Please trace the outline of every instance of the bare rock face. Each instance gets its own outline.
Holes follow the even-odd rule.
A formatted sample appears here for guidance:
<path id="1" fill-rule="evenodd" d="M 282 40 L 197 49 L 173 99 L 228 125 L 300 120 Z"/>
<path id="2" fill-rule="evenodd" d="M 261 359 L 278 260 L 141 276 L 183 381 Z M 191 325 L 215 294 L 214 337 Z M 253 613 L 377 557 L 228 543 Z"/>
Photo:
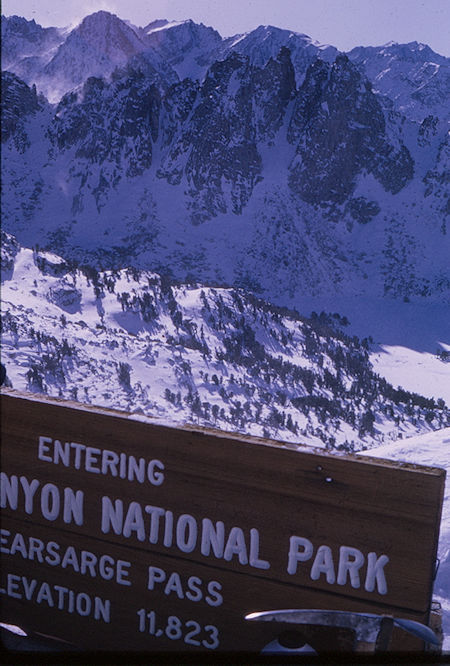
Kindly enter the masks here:
<path id="1" fill-rule="evenodd" d="M 79 310 L 79 308 L 81 301 L 81 291 L 69 284 L 65 284 L 62 280 L 61 283 L 50 288 L 47 296 L 48 300 L 67 312 L 73 313 Z"/>
<path id="2" fill-rule="evenodd" d="M 69 270 L 68 264 L 60 257 L 51 253 L 38 251 L 34 253 L 34 259 L 37 266 L 43 275 L 57 277 L 66 274 Z"/>
<path id="3" fill-rule="evenodd" d="M 450 139 L 448 133 L 440 144 L 435 164 L 426 174 L 423 180 L 426 186 L 425 193 L 425 197 L 430 197 L 433 202 L 433 206 L 442 214 L 442 230 L 445 235 L 447 231 L 448 218 L 450 214 Z"/>
<path id="4" fill-rule="evenodd" d="M 241 215 L 250 198 L 254 187 L 262 178 L 262 160 L 258 148 L 258 142 L 273 139 L 280 128 L 285 116 L 287 106 L 295 91 L 295 76 L 288 50 L 282 49 L 277 60 L 271 59 L 263 69 L 252 66 L 248 58 L 232 53 L 226 60 L 214 63 L 194 99 L 194 90 L 183 82 L 182 86 L 192 104 L 189 122 L 180 127 L 178 138 L 170 147 L 159 174 L 171 183 L 179 184 L 183 175 L 187 182 L 188 205 L 192 222 L 198 224 L 228 210 Z M 166 101 L 173 113 L 174 98 L 179 95 L 179 86 Z M 180 97 L 181 108 L 178 116 L 186 118 L 186 112 L 182 109 L 187 96 Z"/>
<path id="5" fill-rule="evenodd" d="M 2 274 L 12 270 L 14 266 L 15 259 L 20 249 L 20 246 L 15 237 L 7 233 L 2 229 L 0 230 L 1 246 L 1 262 L 0 266 Z"/>
<path id="6" fill-rule="evenodd" d="M 373 174 L 386 190 L 395 194 L 413 177 L 413 161 L 407 148 L 403 144 L 393 145 L 387 140 L 385 118 L 380 103 L 372 92 L 370 83 L 362 77 L 345 55 L 339 55 L 332 67 L 320 61 L 310 67 L 303 85 L 298 94 L 288 136 L 290 141 L 297 144 L 296 154 L 290 168 L 290 187 L 305 200 L 312 204 L 331 203 L 342 204 L 351 196 L 355 187 L 356 176 L 363 171 Z M 370 215 L 370 206 L 362 216 Z M 362 209 L 352 204 L 351 210 Z"/>
<path id="7" fill-rule="evenodd" d="M 178 136 L 170 147 L 160 173 L 172 182 L 180 182 L 184 175 L 191 221 L 198 224 L 216 215 L 227 211 L 227 202 L 224 195 L 224 186 L 230 189 L 232 211 L 239 214 L 248 201 L 252 188 L 261 169 L 261 164 L 256 145 L 256 134 L 252 119 L 251 94 L 250 90 L 251 68 L 247 60 L 234 54 L 224 61 L 216 63 L 209 71 L 195 98 L 191 97 L 193 103 L 188 123 L 184 123 Z"/>
<path id="8" fill-rule="evenodd" d="M 54 154 L 72 150 L 79 166 L 77 170 L 80 180 L 79 190 L 75 195 L 72 207 L 74 214 L 83 210 L 84 189 L 89 186 L 95 199 L 97 210 L 101 209 L 108 197 L 110 191 L 125 177 L 135 177 L 145 172 L 152 164 L 153 146 L 158 137 L 158 130 L 161 99 L 159 91 L 152 81 L 139 70 L 131 68 L 108 84 L 101 78 L 90 77 L 80 91 L 64 96 L 57 108 L 49 133 Z M 101 166 L 97 173 L 91 177 L 89 166 L 96 164 Z"/>
<path id="9" fill-rule="evenodd" d="M 15 75 L 9 72 L 2 72 L 1 101 L 1 113 L 2 117 L 1 134 L 1 141 L 5 143 L 8 139 L 12 138 L 18 150 L 23 153 L 30 144 L 30 140 L 24 127 L 26 118 L 37 111 L 39 107 L 38 99 L 35 85 L 31 89 L 21 80 Z"/>

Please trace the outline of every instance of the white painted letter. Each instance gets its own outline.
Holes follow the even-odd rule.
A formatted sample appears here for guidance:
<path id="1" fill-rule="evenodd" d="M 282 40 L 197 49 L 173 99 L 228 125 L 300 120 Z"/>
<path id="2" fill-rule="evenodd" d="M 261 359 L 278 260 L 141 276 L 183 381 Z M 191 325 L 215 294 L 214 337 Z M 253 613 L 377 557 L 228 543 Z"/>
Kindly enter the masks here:
<path id="1" fill-rule="evenodd" d="M 149 566 L 148 569 L 148 582 L 147 587 L 149 590 L 153 590 L 155 586 L 155 583 L 159 584 L 165 581 L 166 577 L 165 571 L 157 567 Z"/>
<path id="2" fill-rule="evenodd" d="M 250 548 L 249 563 L 251 567 L 262 569 L 269 569 L 271 564 L 267 561 L 259 559 L 259 531 L 255 528 L 250 529 Z"/>
<path id="3" fill-rule="evenodd" d="M 202 555 L 206 556 L 210 556 L 211 546 L 216 558 L 222 558 L 224 549 L 224 524 L 221 520 L 216 522 L 215 527 L 211 520 L 205 517 L 202 521 L 202 527 L 201 550 Z"/>
<path id="4" fill-rule="evenodd" d="M 0 544 L 6 544 L 9 542 L 8 541 L 7 537 L 10 536 L 10 531 L 2 528 L 1 530 L 0 528 Z M 10 552 L 8 548 L 3 545 L 1 545 L 0 550 L 0 552 L 8 554 Z"/>
<path id="5" fill-rule="evenodd" d="M 41 493 L 41 510 L 44 517 L 48 520 L 54 521 L 58 517 L 60 509 L 60 497 L 58 488 L 54 484 L 48 483 L 43 486 Z"/>
<path id="6" fill-rule="evenodd" d="M 25 510 L 27 514 L 31 514 L 33 511 L 33 498 L 36 491 L 39 486 L 39 481 L 35 479 L 30 483 L 28 481 L 26 477 L 22 476 L 21 475 L 20 480 L 25 496 Z"/>
<path id="7" fill-rule="evenodd" d="M 86 452 L 86 456 L 85 467 L 86 471 L 94 473 L 100 473 L 100 469 L 96 466 L 93 466 L 98 464 L 98 460 L 96 458 L 101 452 L 101 450 L 97 448 L 91 447 L 87 447 Z"/>
<path id="8" fill-rule="evenodd" d="M 193 551 L 196 545 L 197 539 L 197 523 L 194 517 L 188 514 L 182 514 L 177 521 L 176 534 L 176 540 L 177 546 L 183 553 L 189 553 Z"/>
<path id="9" fill-rule="evenodd" d="M 208 584 L 207 590 L 210 596 L 206 596 L 205 600 L 207 604 L 214 607 L 219 606 L 223 603 L 223 597 L 220 593 L 220 590 L 222 590 L 222 586 L 219 582 L 215 581 L 210 581 Z"/>
<path id="10" fill-rule="evenodd" d="M 325 545 L 321 545 L 318 549 L 315 557 L 310 576 L 312 580 L 318 580 L 323 572 L 326 574 L 326 579 L 329 584 L 334 584 L 336 579 L 332 554 L 331 548 Z"/>
<path id="11" fill-rule="evenodd" d="M 115 477 L 118 474 L 117 469 L 117 465 L 119 458 L 118 454 L 112 451 L 104 450 L 102 453 L 102 463 L 101 474 L 105 475 L 110 471 L 111 475 Z"/>
<path id="12" fill-rule="evenodd" d="M 20 576 L 8 573 L 7 578 L 7 595 L 16 598 L 21 599 L 22 595 L 15 590 L 19 588 L 19 583 L 21 580 Z"/>
<path id="13" fill-rule="evenodd" d="M 133 455 L 130 455 L 128 461 L 128 480 L 133 481 L 135 477 L 140 483 L 143 483 L 145 479 L 145 459 L 140 457 L 138 462 Z"/>
<path id="14" fill-rule="evenodd" d="M 341 546 L 340 551 L 337 582 L 340 585 L 345 585 L 347 581 L 347 574 L 350 574 L 350 583 L 353 588 L 359 588 L 360 586 L 359 569 L 363 566 L 365 559 L 362 553 L 356 548 Z"/>
<path id="15" fill-rule="evenodd" d="M 131 562 L 121 560 L 117 560 L 117 565 L 116 580 L 118 584 L 129 586 L 131 585 L 131 581 L 127 580 L 130 572 L 126 569 L 131 566 Z"/>
<path id="16" fill-rule="evenodd" d="M 64 587 L 58 585 L 54 585 L 54 591 L 55 589 L 58 593 L 58 601 L 57 608 L 60 610 L 64 609 L 64 596 L 68 591 L 68 589 Z"/>
<path id="17" fill-rule="evenodd" d="M 123 530 L 123 536 L 130 537 L 132 531 L 134 531 L 139 541 L 145 541 L 145 526 L 141 507 L 138 502 L 132 501 L 130 504 L 125 520 Z"/>
<path id="18" fill-rule="evenodd" d="M 148 463 L 147 472 L 147 477 L 151 484 L 157 486 L 161 485 L 164 480 L 164 475 L 163 471 L 164 469 L 164 465 L 160 460 L 155 459 Z M 162 471 L 155 471 L 160 470 Z"/>
<path id="19" fill-rule="evenodd" d="M 75 469 L 80 469 L 81 463 L 81 451 L 85 451 L 86 447 L 85 445 L 73 442 L 71 442 L 70 446 L 75 449 L 75 456 L 74 465 Z"/>
<path id="20" fill-rule="evenodd" d="M 76 599 L 76 611 L 82 616 L 86 616 L 90 614 L 91 610 L 91 600 L 88 594 L 84 593 L 78 593 Z"/>
<path id="21" fill-rule="evenodd" d="M 165 514 L 165 510 L 163 508 L 150 505 L 145 505 L 145 511 L 151 515 L 150 529 L 149 538 L 150 543 L 156 544 L 158 542 L 159 532 L 159 519 Z"/>
<path id="22" fill-rule="evenodd" d="M 290 543 L 287 572 L 292 575 L 297 572 L 297 563 L 309 560 L 311 558 L 313 551 L 313 545 L 308 539 L 291 535 L 290 539 Z M 299 551 L 299 547 L 303 549 L 303 551 Z"/>
<path id="23" fill-rule="evenodd" d="M 104 600 L 99 597 L 95 596 L 94 599 L 94 619 L 97 620 L 102 619 L 106 623 L 110 623 L 110 608 L 111 604 L 110 600 Z"/>
<path id="24" fill-rule="evenodd" d="M 53 462 L 53 459 L 50 457 L 45 455 L 45 452 L 49 451 L 49 447 L 45 444 L 49 444 L 53 441 L 52 438 L 41 436 L 39 438 L 38 455 L 38 459 L 40 459 L 47 462 Z"/>
<path id="25" fill-rule="evenodd" d="M 114 509 L 112 502 L 108 496 L 102 496 L 102 521 L 101 528 L 103 533 L 108 533 L 111 525 L 116 535 L 120 535 L 122 533 L 123 521 L 123 503 L 121 499 L 116 499 Z"/>
<path id="26" fill-rule="evenodd" d="M 37 581 L 33 578 L 29 584 L 27 577 L 22 576 L 22 582 L 24 589 L 25 593 L 25 597 L 29 602 L 32 598 L 35 589 L 37 584 Z"/>
<path id="27" fill-rule="evenodd" d="M 164 536 L 163 543 L 165 547 L 171 547 L 173 540 L 173 513 L 170 511 L 165 511 L 165 519 Z"/>
<path id="28" fill-rule="evenodd" d="M 16 511 L 18 504 L 18 481 L 17 476 L 13 475 L 9 479 L 7 474 L 1 471 L 0 476 L 0 502 L 1 508 L 6 508 L 8 502 L 10 508 Z"/>
<path id="29" fill-rule="evenodd" d="M 224 559 L 227 561 L 232 561 L 233 555 L 237 554 L 240 564 L 244 565 L 248 564 L 248 557 L 244 534 L 242 529 L 238 527 L 233 527 L 230 531 L 224 553 Z"/>
<path id="30" fill-rule="evenodd" d="M 70 446 L 69 442 L 65 442 L 64 448 L 59 440 L 54 440 L 54 463 L 59 465 L 59 457 L 65 467 L 69 467 L 70 463 Z"/>
<path id="31" fill-rule="evenodd" d="M 69 523 L 73 521 L 79 526 L 83 525 L 83 504 L 84 496 L 83 491 L 79 490 L 75 492 L 69 487 L 64 488 L 64 504 L 63 519 L 65 523 Z"/>
<path id="32" fill-rule="evenodd" d="M 44 599 L 50 607 L 54 607 L 54 603 L 49 583 L 43 582 L 41 585 L 37 594 L 36 603 L 41 603 Z"/>
<path id="33" fill-rule="evenodd" d="M 377 591 L 384 596 L 387 592 L 387 584 L 384 572 L 384 567 L 389 561 L 389 557 L 385 555 L 381 555 L 378 559 L 376 553 L 370 552 L 368 555 L 368 563 L 365 584 L 365 590 L 371 592 L 375 590 L 375 581 L 377 584 Z"/>

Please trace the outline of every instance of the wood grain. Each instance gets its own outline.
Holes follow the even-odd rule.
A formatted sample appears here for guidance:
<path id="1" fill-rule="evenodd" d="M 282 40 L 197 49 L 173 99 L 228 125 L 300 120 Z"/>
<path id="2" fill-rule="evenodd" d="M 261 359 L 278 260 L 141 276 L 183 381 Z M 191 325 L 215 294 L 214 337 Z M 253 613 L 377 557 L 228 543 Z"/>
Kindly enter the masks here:
<path id="1" fill-rule="evenodd" d="M 96 644 L 138 646 L 142 649 L 183 649 L 205 649 L 177 639 L 144 635 L 136 629 L 139 608 L 156 609 L 161 617 L 171 615 L 220 628 L 220 649 L 259 650 L 268 640 L 268 626 L 243 621 L 246 612 L 292 607 L 337 609 L 387 613 L 427 622 L 429 613 L 445 475 L 444 470 L 353 456 L 334 456 L 317 449 L 285 447 L 276 442 L 192 428 L 175 428 L 133 420 L 129 415 L 2 390 L 2 470 L 5 474 L 39 481 L 32 513 L 26 514 L 23 498 L 18 492 L 18 508 L 4 507 L 2 529 L 40 539 L 130 562 L 130 587 L 25 558 L 19 553 L 2 555 L 3 572 L 60 585 L 111 600 L 114 613 L 110 623 L 95 620 Z M 174 544 L 165 547 L 161 533 L 156 544 L 149 541 L 149 522 L 142 542 L 134 529 L 129 535 L 102 532 L 102 498 L 106 496 L 113 503 L 121 499 L 125 513 L 132 502 L 149 519 L 144 507 L 159 507 L 172 513 L 175 521 L 184 514 L 192 517 L 200 531 L 203 518 L 223 522 L 226 536 L 235 527 L 240 528 L 249 555 L 251 529 L 259 531 L 259 558 L 270 563 L 266 569 L 241 563 L 237 554 L 229 559 L 202 554 L 200 536 L 191 552 L 184 552 Z M 39 436 L 65 441 L 164 462 L 164 482 L 159 486 L 86 471 L 38 459 Z M 2 607 L 11 622 L 19 616 L 43 634 L 49 623 L 61 638 L 76 635 L 80 645 L 90 646 L 85 626 L 92 626 L 93 619 L 50 607 L 46 604 L 2 595 Z M 222 587 L 223 603 L 216 607 L 187 599 L 175 584 L 167 594 L 160 584 L 151 592 L 148 587 L 148 566 L 177 573 L 183 582 L 193 575 L 204 581 L 218 581 Z M 360 572 L 359 587 L 328 582 L 325 573 L 314 581 L 309 574 L 318 548 L 325 545 L 329 548 L 337 574 L 341 546 L 357 549 L 366 558 Z M 42 515 L 38 495 L 45 484 L 53 484 L 62 497 L 67 487 L 84 493 L 83 525 L 63 522 L 61 513 L 52 521 Z M 385 569 L 387 594 L 363 589 L 368 556 L 370 552 L 390 557 Z M 310 559 L 299 563 L 295 575 L 287 572 L 290 538 L 295 536 L 308 540 L 314 549 Z M 396 633 L 397 646 L 415 649 L 421 644 Z"/>

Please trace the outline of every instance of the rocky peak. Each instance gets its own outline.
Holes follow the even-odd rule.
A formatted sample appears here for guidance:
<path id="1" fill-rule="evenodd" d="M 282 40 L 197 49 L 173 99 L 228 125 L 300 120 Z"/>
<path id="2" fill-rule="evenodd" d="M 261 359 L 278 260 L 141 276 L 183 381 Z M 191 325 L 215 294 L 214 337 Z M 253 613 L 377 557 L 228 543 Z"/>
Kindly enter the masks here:
<path id="1" fill-rule="evenodd" d="M 307 201 L 315 204 L 327 202 L 339 205 L 351 196 L 356 184 L 356 176 L 363 171 L 370 172 L 379 180 L 387 191 L 398 192 L 413 175 L 413 161 L 404 145 L 391 146 L 385 133 L 385 119 L 381 105 L 371 90 L 370 84 L 344 54 L 340 54 L 332 65 L 317 62 L 312 65 L 307 73 L 303 86 L 299 89 L 288 135 L 290 141 L 297 144 L 297 153 L 291 165 L 290 176 L 290 186 Z"/>
<path id="2" fill-rule="evenodd" d="M 374 91 L 386 96 L 392 100 L 396 109 L 411 119 L 421 122 L 425 117 L 431 114 L 441 117 L 448 117 L 448 94 L 450 78 L 450 59 L 436 53 L 426 45 L 413 42 L 406 44 L 392 43 L 378 47 L 357 47 L 348 53 L 349 57 L 373 83 Z"/>
<path id="3" fill-rule="evenodd" d="M 1 138 L 2 142 L 6 142 L 9 138 L 13 136 L 16 142 L 17 147 L 21 146 L 20 150 L 23 151 L 29 142 L 23 127 L 25 118 L 39 109 L 39 104 L 35 85 L 31 88 L 14 74 L 6 71 L 2 72 L 1 85 L 1 114 L 2 118 L 1 133 Z"/>
<path id="4" fill-rule="evenodd" d="M 29 21 L 19 16 L 14 15 L 9 17 L 1 16 L 1 23 L 2 51 L 2 67 L 14 71 L 19 62 L 25 58 L 41 56 L 50 49 L 58 45 L 63 39 L 64 31 L 54 28 L 44 28 L 38 24 L 33 20 Z"/>
<path id="5" fill-rule="evenodd" d="M 295 73 L 291 58 L 291 53 L 289 48 L 285 46 L 282 46 L 276 59 L 270 59 L 265 71 L 275 84 L 278 89 L 281 101 L 290 100 L 296 88 Z"/>
<path id="6" fill-rule="evenodd" d="M 301 87 L 301 94 L 297 95 L 294 112 L 291 119 L 288 131 L 288 140 L 292 143 L 298 141 L 300 136 L 311 120 L 315 118 L 318 113 L 321 113 L 321 105 L 323 101 L 324 91 L 325 87 L 328 82 L 330 74 L 330 68 L 323 60 L 317 59 L 311 64 L 306 73 L 305 79 Z"/>
<path id="7" fill-rule="evenodd" d="M 29 41 L 37 41 L 37 36 L 43 33 L 44 29 L 40 25 L 36 24 L 35 20 L 33 19 L 29 21 L 22 17 L 15 15 L 7 17 L 3 16 L 1 18 L 2 32 L 2 37 L 8 33 L 23 37 L 29 39 Z"/>
<path id="8" fill-rule="evenodd" d="M 196 23 L 192 19 L 170 22 L 166 20 L 157 20 L 152 22 L 142 30 L 149 37 L 149 43 L 159 44 L 161 48 L 165 48 L 177 38 L 183 40 L 178 46 L 182 49 L 191 48 L 194 46 L 202 46 L 205 41 L 212 40 L 216 42 L 220 42 L 222 38 L 218 32 L 214 29 L 201 23 Z"/>
<path id="9" fill-rule="evenodd" d="M 229 87 L 233 74 L 237 71 L 250 67 L 249 59 L 233 52 L 224 60 L 215 62 L 208 71 L 202 86 L 202 96 L 204 100 L 218 98 L 225 93 L 233 92 L 233 90 L 229 91 Z"/>
<path id="10" fill-rule="evenodd" d="M 90 76 L 101 77 L 109 77 L 116 67 L 125 64 L 132 56 L 145 50 L 146 46 L 131 27 L 114 15 L 104 11 L 100 11 L 85 18 L 77 27 L 73 29 L 40 75 L 41 87 L 53 102 L 57 102 L 66 92 L 84 83 Z"/>
<path id="11" fill-rule="evenodd" d="M 152 31 L 166 26 L 169 25 L 169 21 L 166 19 L 157 19 L 151 22 L 143 28 L 142 27 L 142 32 L 147 33 L 153 32 Z"/>
<path id="12" fill-rule="evenodd" d="M 146 44 L 157 52 L 177 73 L 180 79 L 188 77 L 202 79 L 207 68 L 215 59 L 213 55 L 223 41 L 220 34 L 215 30 L 202 24 L 198 24 L 191 20 L 178 22 L 156 21 L 151 23 L 144 29 Z"/>
<path id="13" fill-rule="evenodd" d="M 272 26 L 261 26 L 245 35 L 233 37 L 224 41 L 224 49 L 233 50 L 249 57 L 252 64 L 262 68 L 266 65 L 271 58 L 276 59 L 282 47 L 289 48 L 291 61 L 294 68 L 297 88 L 302 84 L 308 67 L 317 57 L 327 61 L 333 61 L 338 51 L 335 47 L 322 46 L 314 42 L 311 38 L 304 34 L 282 29 Z"/>
<path id="14" fill-rule="evenodd" d="M 146 48 L 132 28 L 114 14 L 103 10 L 94 13 L 84 18 L 82 22 L 73 30 L 71 34 L 75 34 L 100 53 L 110 58 L 112 62 L 123 62 L 134 54 Z"/>
<path id="15" fill-rule="evenodd" d="M 20 246 L 15 237 L 1 229 L 0 232 L 0 239 L 1 241 L 0 245 L 1 249 L 0 260 L 0 266 L 2 274 L 1 276 L 2 282 L 6 277 L 5 273 L 12 270 L 14 266 L 15 258 L 20 250 Z"/>
<path id="16" fill-rule="evenodd" d="M 193 68 L 191 77 L 180 79 L 161 54 L 149 45 L 118 65 L 82 38 L 76 29 L 53 60 L 54 74 L 47 77 L 49 85 L 71 90 L 54 109 L 43 104 L 32 88 L 8 74 L 4 83 L 12 113 L 4 115 L 3 214 L 6 229 L 16 232 L 21 243 L 45 243 L 46 248 L 59 248 L 80 259 L 118 266 L 125 256 L 132 265 L 170 267 L 178 280 L 192 274 L 201 280 L 246 284 L 284 302 L 301 293 L 367 293 L 403 296 L 445 293 L 448 264 L 442 220 L 447 204 L 448 147 L 444 115 L 434 114 L 421 125 L 404 119 L 372 88 L 363 68 L 349 56 L 340 55 L 331 62 L 317 57 L 325 52 L 302 36 L 268 27 L 256 31 L 254 48 L 270 45 L 260 67 L 238 45 L 250 47 L 252 34 L 227 43 L 225 55 L 208 66 L 200 78 L 200 59 L 212 56 L 206 47 L 187 51 L 182 64 Z M 106 12 L 91 19 L 127 35 L 145 37 Z M 182 25 L 154 25 L 151 33 L 191 32 L 197 29 L 188 21 Z M 298 64 L 302 53 L 306 64 L 300 85 Z M 411 89 L 424 94 L 418 72 Z M 64 79 L 67 72 L 81 83 Z M 183 55 L 175 43 L 173 56 Z"/>
<path id="17" fill-rule="evenodd" d="M 255 90 L 254 68 L 249 64 L 249 59 L 232 52 L 225 60 L 216 62 L 208 71 L 196 97 L 190 116 L 189 124 L 184 126 L 163 163 L 159 175 L 178 185 L 184 173 L 187 180 L 192 222 L 198 224 L 230 209 L 239 215 L 248 201 L 261 169 L 261 158 L 256 147 L 257 133 L 254 120 Z"/>

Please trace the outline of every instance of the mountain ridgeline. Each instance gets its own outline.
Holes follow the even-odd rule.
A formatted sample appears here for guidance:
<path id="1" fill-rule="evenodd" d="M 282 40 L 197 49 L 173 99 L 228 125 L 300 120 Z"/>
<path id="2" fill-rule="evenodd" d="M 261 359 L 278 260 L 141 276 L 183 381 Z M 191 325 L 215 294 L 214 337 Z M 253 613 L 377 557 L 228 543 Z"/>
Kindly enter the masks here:
<path id="1" fill-rule="evenodd" d="M 89 15 L 72 31 L 45 29 L 17 17 L 1 18 L 5 71 L 2 78 L 3 206 L 4 227 L 22 243 L 54 249 L 66 257 L 104 269 L 116 269 L 125 265 L 166 274 L 173 278 L 244 287 L 282 305 L 295 305 L 299 294 L 318 295 L 326 293 L 401 298 L 447 299 L 450 285 L 448 220 L 448 130 L 449 60 L 416 43 L 353 50 L 348 54 L 316 44 L 305 35 L 263 26 L 250 33 L 223 40 L 214 29 L 188 22 L 155 21 L 139 29 L 104 11 Z"/>

